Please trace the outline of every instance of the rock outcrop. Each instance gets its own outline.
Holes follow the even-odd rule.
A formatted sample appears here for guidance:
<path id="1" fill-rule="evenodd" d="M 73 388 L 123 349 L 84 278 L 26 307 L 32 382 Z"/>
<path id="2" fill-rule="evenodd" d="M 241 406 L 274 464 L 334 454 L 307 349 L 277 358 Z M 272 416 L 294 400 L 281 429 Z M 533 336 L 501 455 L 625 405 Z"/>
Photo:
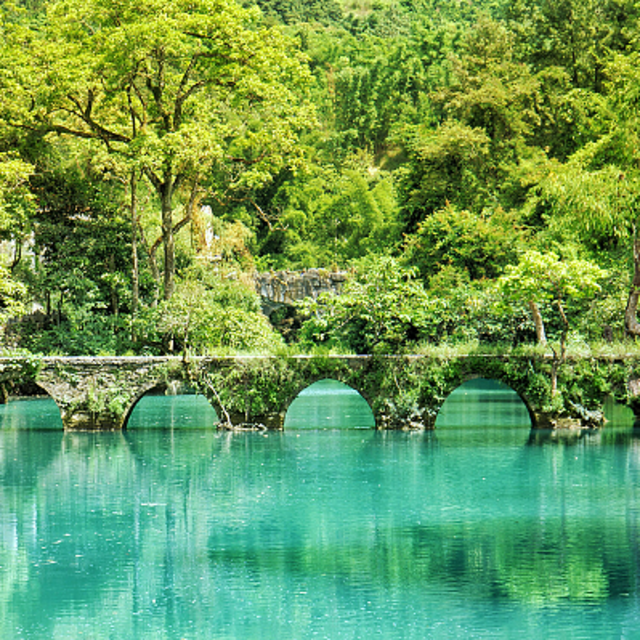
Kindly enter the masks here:
<path id="1" fill-rule="evenodd" d="M 283 271 L 260 273 L 256 273 L 254 277 L 256 291 L 262 298 L 265 312 L 269 313 L 281 305 L 292 305 L 297 301 L 309 297 L 316 299 L 321 293 L 328 292 L 339 294 L 345 281 L 349 274 L 344 271 L 333 272 L 325 269 L 309 269 L 305 271 Z"/>

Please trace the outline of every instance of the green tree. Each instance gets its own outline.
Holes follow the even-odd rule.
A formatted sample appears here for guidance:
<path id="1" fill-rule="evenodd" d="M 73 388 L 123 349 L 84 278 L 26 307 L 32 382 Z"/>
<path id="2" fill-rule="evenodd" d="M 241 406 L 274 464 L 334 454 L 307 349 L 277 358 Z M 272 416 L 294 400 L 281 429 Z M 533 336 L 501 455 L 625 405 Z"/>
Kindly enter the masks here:
<path id="1" fill-rule="evenodd" d="M 297 132 L 312 119 L 310 107 L 300 98 L 309 74 L 294 46 L 277 29 L 260 27 L 258 13 L 242 9 L 229 0 L 146 0 L 139 2 L 60 0 L 49 3 L 46 22 L 38 29 L 24 29 L 5 22 L 6 39 L 2 51 L 2 116 L 15 126 L 100 142 L 130 166 L 139 168 L 154 190 L 159 201 L 164 262 L 164 297 L 169 299 L 174 289 L 175 261 L 175 233 L 186 223 L 174 220 L 175 198 L 184 191 L 186 200 L 206 182 L 217 197 L 260 186 L 295 156 Z"/>
<path id="2" fill-rule="evenodd" d="M 539 307 L 550 302 L 558 312 L 561 322 L 559 353 L 551 346 L 554 352 L 554 365 L 552 387 L 554 394 L 557 387 L 557 367 L 565 361 L 567 338 L 571 327 L 567 313 L 567 303 L 592 298 L 600 288 L 599 282 L 606 276 L 606 272 L 594 263 L 584 260 L 561 260 L 556 254 L 549 252 L 544 254 L 537 251 L 528 251 L 521 256 L 518 266 L 506 266 L 505 273 L 498 281 L 498 286 L 505 299 L 520 303 L 526 302 L 530 307 L 537 327 L 539 339 L 545 335 L 544 324 Z"/>
<path id="3" fill-rule="evenodd" d="M 0 347 L 4 347 L 6 343 L 6 338 L 5 333 L 7 321 L 18 317 L 25 312 L 26 307 L 27 293 L 26 287 L 19 281 L 14 278 L 8 268 L 0 261 L 0 339 Z"/>
<path id="4" fill-rule="evenodd" d="M 11 260 L 11 270 L 15 269 L 20 260 L 23 245 L 31 228 L 31 221 L 34 211 L 34 196 L 30 188 L 29 179 L 33 172 L 33 166 L 20 159 L 16 154 L 6 153 L 0 153 L 0 240 L 9 240 L 13 245 L 14 254 Z"/>
<path id="5" fill-rule="evenodd" d="M 33 211 L 33 198 L 28 181 L 33 169 L 30 165 L 22 161 L 13 154 L 0 154 L 0 240 L 10 241 L 8 245 L 13 255 L 0 253 L 0 335 L 3 335 L 7 320 L 17 317 L 25 311 L 26 287 L 15 277 L 14 272 L 20 260 L 23 246 L 31 226 L 31 218 Z"/>
<path id="6" fill-rule="evenodd" d="M 223 351 L 242 352 L 272 352 L 283 345 L 282 340 L 270 325 L 268 319 L 261 313 L 258 296 L 250 289 L 241 283 L 215 276 L 191 273 L 189 277 L 179 281 L 172 301 L 165 301 L 156 309 L 149 310 L 141 322 L 140 331 L 147 331 L 146 342 L 162 352 L 182 351 L 186 358 L 189 354 L 202 355 Z"/>
<path id="7" fill-rule="evenodd" d="M 540 239 L 548 237 L 558 244 L 570 245 L 578 243 L 587 251 L 603 260 L 607 256 L 616 263 L 616 271 L 626 270 L 628 263 L 632 264 L 631 284 L 624 313 L 624 325 L 630 335 L 640 335 L 640 326 L 637 321 L 637 310 L 640 297 L 640 242 L 636 234 L 640 204 L 638 198 L 640 179 L 633 171 L 627 172 L 614 164 L 606 163 L 599 167 L 595 157 L 601 154 L 608 158 L 615 148 L 619 154 L 620 147 L 609 138 L 586 148 L 567 163 L 558 166 L 543 179 L 532 193 L 528 206 L 532 209 L 529 215 L 541 216 L 546 222 L 546 228 L 541 234 Z"/>
<path id="8" fill-rule="evenodd" d="M 430 92 L 431 117 L 416 127 L 405 129 L 404 142 L 409 160 L 401 175 L 401 182 L 407 230 L 412 231 L 420 220 L 434 211 L 445 207 L 448 202 L 477 213 L 489 205 L 510 209 L 521 205 L 528 188 L 526 172 L 535 170 L 536 164 L 544 160 L 544 152 L 531 148 L 530 141 L 540 120 L 536 107 L 539 96 L 539 83 L 527 66 L 515 59 L 512 34 L 501 24 L 483 17 L 467 34 L 460 47 L 451 58 L 451 80 Z"/>
<path id="9" fill-rule="evenodd" d="M 318 22 L 330 24 L 339 21 L 342 16 L 341 4 L 336 0 L 250 0 L 244 3 L 248 6 L 255 3 L 268 16 L 274 16 L 286 24 L 292 24 L 304 22 Z"/>
<path id="10" fill-rule="evenodd" d="M 258 229 L 262 265 L 272 268 L 288 268 L 329 267 L 347 264 L 351 260 L 390 249 L 399 241 L 398 208 L 393 181 L 388 173 L 376 170 L 371 171 L 355 163 L 341 170 L 325 165 L 311 165 L 297 176 L 284 181 L 275 193 L 265 194 L 260 210 L 277 212 L 272 221 Z"/>
<path id="11" fill-rule="evenodd" d="M 427 217 L 419 224 L 417 232 L 408 237 L 405 248 L 405 259 L 407 263 L 417 268 L 423 279 L 427 280 L 446 267 L 453 267 L 458 270 L 465 271 L 472 280 L 484 278 L 494 278 L 500 275 L 507 264 L 516 262 L 518 251 L 525 240 L 525 234 L 516 215 L 499 210 L 482 214 L 477 214 L 450 205 Z"/>
<path id="12" fill-rule="evenodd" d="M 308 300 L 302 304 L 303 313 L 306 317 L 300 332 L 303 340 L 313 344 L 320 344 L 349 350 L 358 353 L 394 353 L 428 336 L 432 326 L 431 308 L 438 303 L 429 299 L 421 283 L 415 279 L 413 272 L 402 268 L 396 259 L 385 256 L 370 256 L 359 262 L 355 276 L 346 282 L 341 296 L 323 295 L 317 300 Z"/>
<path id="13" fill-rule="evenodd" d="M 612 51 L 624 51 L 634 44 L 640 7 L 635 0 L 558 0 L 551 2 L 544 0 L 512 0 L 507 3 L 505 17 L 510 27 L 517 36 L 519 56 L 532 65 L 536 71 L 552 67 L 559 67 L 568 74 L 575 88 L 585 88 L 598 92 L 603 91 L 607 73 L 606 68 L 608 55 Z"/>
<path id="14" fill-rule="evenodd" d="M 30 181 L 37 204 L 37 210 L 33 217 L 32 257 L 21 269 L 24 280 L 28 283 L 32 300 L 41 304 L 44 317 L 26 320 L 20 324 L 21 344 L 39 352 L 52 351 L 75 354 L 110 353 L 121 352 L 129 346 L 128 317 L 131 310 L 131 296 L 129 266 L 130 248 L 130 227 L 120 208 L 122 185 L 94 175 L 89 170 L 59 165 L 52 159 L 56 171 L 46 171 L 44 163 Z M 150 275 L 147 269 L 145 293 L 151 289 Z"/>

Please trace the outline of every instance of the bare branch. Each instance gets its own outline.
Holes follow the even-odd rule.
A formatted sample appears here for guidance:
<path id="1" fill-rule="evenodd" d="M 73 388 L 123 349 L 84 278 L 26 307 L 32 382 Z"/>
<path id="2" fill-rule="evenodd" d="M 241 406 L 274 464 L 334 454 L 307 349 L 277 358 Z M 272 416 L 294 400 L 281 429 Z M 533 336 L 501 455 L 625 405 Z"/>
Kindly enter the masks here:
<path id="1" fill-rule="evenodd" d="M 270 232 L 274 230 L 271 222 L 267 214 L 263 210 L 255 201 L 251 199 L 250 202 L 258 212 L 259 216 L 267 225 Z"/>
<path id="2" fill-rule="evenodd" d="M 252 160 L 240 157 L 228 156 L 227 155 L 227 159 L 234 162 L 248 166 L 254 165 L 262 161 L 267 156 L 267 152 L 265 151 L 256 158 Z"/>
<path id="3" fill-rule="evenodd" d="M 177 129 L 180 125 L 182 117 L 182 108 L 187 99 L 197 91 L 204 86 L 204 82 L 196 82 L 186 91 L 177 98 L 176 98 L 174 110 L 174 125 Z"/>

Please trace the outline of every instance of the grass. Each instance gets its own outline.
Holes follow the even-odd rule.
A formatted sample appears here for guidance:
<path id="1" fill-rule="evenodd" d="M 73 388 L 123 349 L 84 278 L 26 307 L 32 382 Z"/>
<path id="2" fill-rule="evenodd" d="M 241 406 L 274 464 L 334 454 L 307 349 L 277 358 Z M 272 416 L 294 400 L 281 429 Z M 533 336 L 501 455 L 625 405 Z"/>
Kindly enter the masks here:
<path id="1" fill-rule="evenodd" d="M 553 356 L 553 349 L 559 352 L 559 343 L 552 341 L 546 347 L 533 344 L 514 345 L 501 343 L 483 343 L 476 340 L 462 343 L 449 343 L 445 342 L 438 344 L 424 343 L 408 349 L 387 354 L 377 353 L 377 355 L 418 355 L 444 359 L 477 355 L 497 356 L 504 355 L 527 357 Z M 277 356 L 284 357 L 297 355 L 330 356 L 360 355 L 336 345 L 329 346 L 319 345 L 281 344 L 270 350 L 240 351 L 229 348 L 222 348 L 211 350 L 204 354 L 193 352 L 189 354 L 193 357 L 202 355 L 234 357 L 251 356 Z M 569 339 L 567 345 L 567 358 L 586 358 L 590 357 L 610 359 L 640 358 L 640 342 L 629 340 L 610 342 L 587 342 L 581 339 Z M 25 350 L 0 349 L 0 358 L 21 358 L 46 354 L 33 354 Z M 64 353 L 49 353 L 48 356 L 66 357 Z M 100 354 L 108 356 L 117 357 L 113 354 Z M 135 355 L 130 352 L 125 355 Z M 176 352 L 176 356 L 183 355 Z"/>

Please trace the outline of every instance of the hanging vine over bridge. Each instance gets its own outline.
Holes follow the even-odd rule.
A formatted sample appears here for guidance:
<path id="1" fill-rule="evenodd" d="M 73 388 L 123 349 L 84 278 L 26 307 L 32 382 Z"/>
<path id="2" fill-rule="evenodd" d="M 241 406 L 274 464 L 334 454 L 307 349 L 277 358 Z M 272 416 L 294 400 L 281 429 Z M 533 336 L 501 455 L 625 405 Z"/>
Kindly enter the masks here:
<path id="1" fill-rule="evenodd" d="M 5 397 L 14 389 L 26 384 L 36 385 L 54 399 L 60 410 L 64 427 L 68 430 L 117 430 L 125 428 L 128 416 L 141 396 L 153 389 L 166 387 L 173 382 L 183 382 L 207 397 L 220 419 L 219 428 L 233 429 L 246 428 L 282 429 L 286 412 L 290 404 L 301 391 L 317 380 L 329 378 L 345 383 L 359 392 L 371 406 L 378 429 L 432 429 L 441 406 L 452 391 L 467 380 L 480 377 L 501 381 L 517 392 L 528 409 L 533 429 L 598 428 L 604 423 L 603 403 L 611 395 L 640 414 L 640 357 L 592 357 L 568 358 L 557 373 L 557 384 L 553 386 L 554 366 L 552 358 L 542 355 L 493 355 L 471 354 L 451 357 L 419 355 L 233 356 L 183 358 L 179 357 L 0 357 L 0 385 Z"/>

